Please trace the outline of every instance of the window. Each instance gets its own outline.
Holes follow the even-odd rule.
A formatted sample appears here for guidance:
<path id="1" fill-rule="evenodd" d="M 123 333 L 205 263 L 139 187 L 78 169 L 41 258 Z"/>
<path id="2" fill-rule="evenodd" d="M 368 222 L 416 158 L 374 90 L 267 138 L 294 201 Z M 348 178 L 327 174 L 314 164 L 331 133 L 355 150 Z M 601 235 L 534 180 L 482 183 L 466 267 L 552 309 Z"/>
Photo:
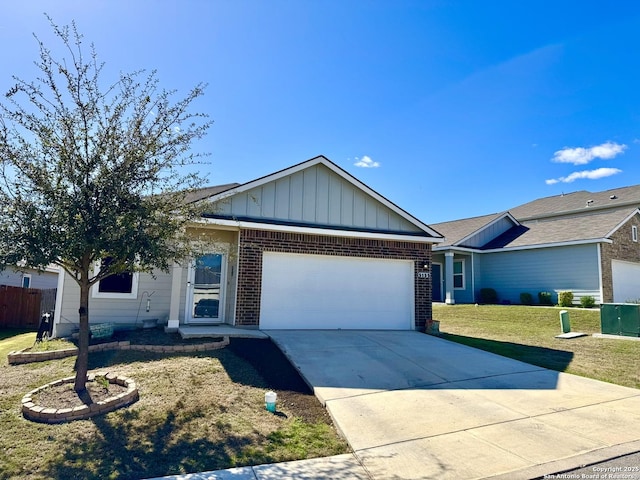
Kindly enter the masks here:
<path id="1" fill-rule="evenodd" d="M 22 288 L 30 288 L 31 282 L 31 274 L 23 274 L 22 281 Z"/>
<path id="2" fill-rule="evenodd" d="M 107 277 L 98 282 L 93 289 L 93 298 L 106 298 L 133 299 L 137 298 L 138 278 L 138 273 L 124 272 L 119 274 L 114 274 Z M 106 266 L 113 260 L 110 256 L 102 260 L 102 266 Z"/>
<path id="3" fill-rule="evenodd" d="M 464 261 L 465 260 L 454 260 L 453 265 L 453 283 L 454 289 L 465 289 Z"/>
<path id="4" fill-rule="evenodd" d="M 638 242 L 638 227 L 636 226 L 632 226 L 632 241 L 634 242 Z"/>

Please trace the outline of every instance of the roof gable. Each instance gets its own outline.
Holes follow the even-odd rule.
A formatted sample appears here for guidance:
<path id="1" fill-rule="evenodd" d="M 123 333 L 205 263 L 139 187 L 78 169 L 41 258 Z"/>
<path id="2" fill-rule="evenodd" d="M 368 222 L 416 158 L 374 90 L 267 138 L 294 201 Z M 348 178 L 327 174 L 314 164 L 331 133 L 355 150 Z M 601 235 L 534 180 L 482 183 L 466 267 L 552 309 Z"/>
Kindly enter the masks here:
<path id="1" fill-rule="evenodd" d="M 433 226 L 446 237 L 442 246 L 452 246 L 474 248 L 479 248 L 486 244 L 518 224 L 518 222 L 507 212 L 500 213 L 437 224 Z"/>
<path id="2" fill-rule="evenodd" d="M 370 188 L 324 157 L 320 156 L 288 168 L 210 196 L 207 201 L 212 205 L 204 216 L 260 222 L 270 222 L 317 227 L 400 233 L 441 238 L 440 234 L 415 218 Z"/>

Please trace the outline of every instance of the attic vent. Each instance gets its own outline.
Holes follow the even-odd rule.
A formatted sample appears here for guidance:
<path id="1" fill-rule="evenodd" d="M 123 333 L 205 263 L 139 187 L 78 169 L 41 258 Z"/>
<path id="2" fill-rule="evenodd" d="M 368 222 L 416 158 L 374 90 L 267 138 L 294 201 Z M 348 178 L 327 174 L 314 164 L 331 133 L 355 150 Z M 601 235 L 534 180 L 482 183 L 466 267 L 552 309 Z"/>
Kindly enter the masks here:
<path id="1" fill-rule="evenodd" d="M 610 198 L 610 200 L 614 200 L 618 198 L 616 195 L 612 195 L 608 198 Z"/>
<path id="2" fill-rule="evenodd" d="M 586 203 L 585 207 L 590 207 L 593 202 L 594 204 L 594 200 L 588 200 Z"/>

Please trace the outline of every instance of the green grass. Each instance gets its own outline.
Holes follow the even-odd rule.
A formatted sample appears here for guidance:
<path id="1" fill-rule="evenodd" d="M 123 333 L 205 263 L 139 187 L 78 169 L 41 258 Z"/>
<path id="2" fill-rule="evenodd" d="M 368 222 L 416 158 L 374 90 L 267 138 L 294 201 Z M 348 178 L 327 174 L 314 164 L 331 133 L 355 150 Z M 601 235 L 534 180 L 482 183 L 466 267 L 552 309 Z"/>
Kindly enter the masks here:
<path id="1" fill-rule="evenodd" d="M 8 353 L 30 347 L 34 345 L 36 337 L 36 332 L 13 329 L 2 329 L 0 332 L 0 364 L 7 364 L 7 360 L 6 358 Z"/>
<path id="2" fill-rule="evenodd" d="M 35 352 L 40 352 L 60 350 L 74 348 L 77 346 L 73 343 L 64 339 L 58 339 L 56 338 L 35 343 L 31 348 L 30 351 Z"/>
<path id="3" fill-rule="evenodd" d="M 232 344 L 224 349 L 194 354 L 165 355 L 146 352 L 112 351 L 90 355 L 90 371 L 109 371 L 136 379 L 141 399 L 129 407 L 87 420 L 58 425 L 37 424 L 23 419 L 20 410 L 20 400 L 25 393 L 53 380 L 73 375 L 75 357 L 39 363 L 11 366 L 0 363 L 0 479 L 80 478 L 85 479 L 136 479 L 327 456 L 348 452 L 348 446 L 337 434 L 326 411 L 309 391 L 277 348 L 268 340 L 232 339 Z M 0 340 L 0 352 L 33 345 L 35 333 L 29 337 L 18 336 Z M 272 389 L 278 393 L 277 414 L 268 413 L 264 407 L 264 393 Z M 274 371 L 264 372 L 264 365 L 251 359 L 268 359 Z M 305 389 L 297 388 L 296 378 Z"/>
<path id="4" fill-rule="evenodd" d="M 433 306 L 433 318 L 440 321 L 440 329 L 443 338 L 544 367 L 631 387 L 640 388 L 640 342 L 636 341 L 595 338 L 591 334 L 600 332 L 600 318 L 599 309 L 569 308 L 571 331 L 588 333 L 588 336 L 567 340 L 554 338 L 561 333 L 559 314 L 560 308 L 552 307 L 505 306 L 483 305 L 456 305 L 450 306 L 439 304 Z"/>

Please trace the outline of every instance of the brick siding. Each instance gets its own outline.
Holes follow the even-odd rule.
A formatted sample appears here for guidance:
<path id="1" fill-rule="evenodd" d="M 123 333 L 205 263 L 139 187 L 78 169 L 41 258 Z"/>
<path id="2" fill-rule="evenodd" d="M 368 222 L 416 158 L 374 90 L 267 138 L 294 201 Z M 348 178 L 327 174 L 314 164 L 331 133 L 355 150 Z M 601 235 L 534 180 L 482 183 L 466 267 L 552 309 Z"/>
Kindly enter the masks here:
<path id="1" fill-rule="evenodd" d="M 238 287 L 236 313 L 236 325 L 259 326 L 262 268 L 262 252 L 280 252 L 306 254 L 315 254 L 405 260 L 413 260 L 415 264 L 415 296 L 415 329 L 424 330 L 427 323 L 432 317 L 431 292 L 431 278 L 417 278 L 425 262 L 431 263 L 431 244 L 408 242 L 303 234 L 246 229 L 240 231 L 240 251 L 238 269 Z"/>
<path id="2" fill-rule="evenodd" d="M 612 244 L 603 243 L 601 251 L 601 260 L 603 291 L 603 303 L 613 302 L 612 260 L 619 260 L 640 263 L 640 242 L 632 242 L 632 226 L 636 226 L 640 232 L 640 215 L 635 215 L 626 223 L 613 234 L 610 238 L 613 242 Z"/>

